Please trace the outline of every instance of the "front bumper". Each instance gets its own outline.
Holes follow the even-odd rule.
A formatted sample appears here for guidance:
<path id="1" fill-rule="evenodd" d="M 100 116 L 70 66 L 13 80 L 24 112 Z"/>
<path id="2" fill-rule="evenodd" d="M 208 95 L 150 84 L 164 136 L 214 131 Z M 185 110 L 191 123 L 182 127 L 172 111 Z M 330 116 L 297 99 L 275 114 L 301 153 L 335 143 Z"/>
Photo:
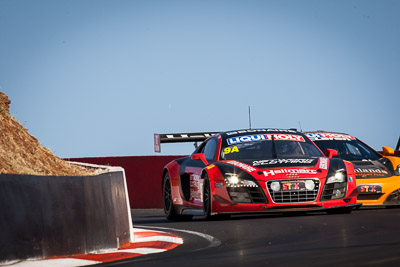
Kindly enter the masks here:
<path id="1" fill-rule="evenodd" d="M 377 179 L 357 179 L 357 185 L 381 185 L 383 191 L 379 193 L 365 193 L 367 194 L 359 193 L 357 199 L 357 203 L 362 203 L 364 207 L 369 206 L 369 207 L 378 206 L 396 206 L 400 205 L 400 191 L 399 193 L 400 185 L 400 180 L 396 177 L 389 177 L 391 178 Z"/>
<path id="2" fill-rule="evenodd" d="M 252 214 L 269 213 L 273 213 L 296 212 L 321 212 L 333 210 L 338 209 L 343 209 L 350 208 L 357 209 L 361 207 L 363 205 L 360 203 L 356 203 L 354 204 L 353 204 L 338 206 L 327 207 L 315 205 L 298 205 L 290 207 L 291 206 L 279 207 L 274 207 L 261 209 L 257 211 L 251 210 L 243 211 L 222 211 L 213 213 L 213 215 L 220 214 Z"/>

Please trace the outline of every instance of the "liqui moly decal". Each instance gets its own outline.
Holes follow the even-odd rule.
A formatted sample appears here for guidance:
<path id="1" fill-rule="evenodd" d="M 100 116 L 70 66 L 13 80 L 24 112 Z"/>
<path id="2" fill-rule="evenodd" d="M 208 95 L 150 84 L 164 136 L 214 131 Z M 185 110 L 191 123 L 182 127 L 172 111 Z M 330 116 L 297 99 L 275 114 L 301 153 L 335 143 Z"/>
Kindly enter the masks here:
<path id="1" fill-rule="evenodd" d="M 312 169 L 273 169 L 269 170 L 263 171 L 263 173 L 266 177 L 271 176 L 278 174 L 289 174 L 293 175 L 304 174 L 308 174 L 312 175 L 317 174 L 317 171 Z"/>
<path id="2" fill-rule="evenodd" d="M 261 134 L 257 135 L 250 135 L 235 137 L 229 138 L 227 139 L 228 145 L 230 145 L 247 142 L 258 141 L 268 140 L 272 140 L 272 136 L 275 140 L 297 141 L 301 142 L 305 142 L 304 138 L 303 137 L 299 135 L 285 134 Z"/>
<path id="3" fill-rule="evenodd" d="M 241 162 L 235 161 L 229 161 L 226 163 L 228 163 L 235 166 L 245 170 L 248 172 L 251 172 L 256 171 L 256 168 L 253 167 L 249 165 L 245 164 Z"/>

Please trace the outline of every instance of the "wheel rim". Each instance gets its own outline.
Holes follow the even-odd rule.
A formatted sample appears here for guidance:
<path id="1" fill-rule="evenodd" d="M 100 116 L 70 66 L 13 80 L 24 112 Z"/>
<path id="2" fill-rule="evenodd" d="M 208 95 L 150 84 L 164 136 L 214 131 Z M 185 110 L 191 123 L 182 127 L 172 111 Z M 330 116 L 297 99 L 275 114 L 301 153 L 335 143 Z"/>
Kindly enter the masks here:
<path id="1" fill-rule="evenodd" d="M 171 196 L 171 188 L 170 183 L 168 177 L 166 180 L 165 178 L 164 189 L 164 207 L 165 211 L 169 212 L 171 208 L 172 201 Z"/>

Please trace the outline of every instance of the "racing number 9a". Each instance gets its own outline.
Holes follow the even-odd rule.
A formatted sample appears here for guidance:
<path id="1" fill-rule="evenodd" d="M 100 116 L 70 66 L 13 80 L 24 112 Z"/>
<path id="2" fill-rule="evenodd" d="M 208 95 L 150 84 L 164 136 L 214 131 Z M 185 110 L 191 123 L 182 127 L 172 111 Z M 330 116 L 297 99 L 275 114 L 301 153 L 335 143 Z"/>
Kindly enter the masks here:
<path id="1" fill-rule="evenodd" d="M 239 152 L 239 148 L 238 150 L 237 146 L 232 146 L 234 147 L 227 147 L 224 149 L 224 153 L 227 154 L 237 152 Z"/>

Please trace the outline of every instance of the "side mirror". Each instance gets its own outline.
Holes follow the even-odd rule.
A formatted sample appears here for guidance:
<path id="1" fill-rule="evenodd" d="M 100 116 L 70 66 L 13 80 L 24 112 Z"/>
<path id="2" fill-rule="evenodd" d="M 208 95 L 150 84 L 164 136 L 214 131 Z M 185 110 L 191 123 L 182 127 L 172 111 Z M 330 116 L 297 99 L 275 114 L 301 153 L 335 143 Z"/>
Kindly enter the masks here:
<path id="1" fill-rule="evenodd" d="M 333 158 L 333 156 L 337 156 L 338 155 L 338 151 L 334 149 L 326 149 L 325 153 L 328 158 Z"/>
<path id="2" fill-rule="evenodd" d="M 390 147 L 383 146 L 382 149 L 383 153 L 382 151 L 382 154 L 387 156 L 391 155 L 394 155 L 394 150 Z"/>
<path id="3" fill-rule="evenodd" d="M 199 160 L 203 162 L 206 166 L 209 165 L 208 161 L 206 160 L 205 155 L 204 153 L 196 153 L 198 154 L 193 154 L 191 157 L 192 160 Z"/>

